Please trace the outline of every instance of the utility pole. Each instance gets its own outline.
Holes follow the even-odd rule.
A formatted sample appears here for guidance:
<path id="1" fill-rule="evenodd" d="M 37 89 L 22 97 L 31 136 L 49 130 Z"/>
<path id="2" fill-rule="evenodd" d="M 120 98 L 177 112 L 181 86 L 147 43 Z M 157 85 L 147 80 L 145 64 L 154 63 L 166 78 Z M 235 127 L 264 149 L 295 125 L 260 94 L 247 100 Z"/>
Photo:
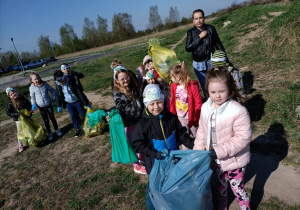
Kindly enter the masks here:
<path id="1" fill-rule="evenodd" d="M 25 73 L 25 72 L 24 68 L 22 64 L 22 62 L 19 55 L 17 50 L 13 41 L 13 38 L 11 38 L 11 40 L 14 46 L 17 59 L 18 60 L 23 72 L 24 75 Z"/>

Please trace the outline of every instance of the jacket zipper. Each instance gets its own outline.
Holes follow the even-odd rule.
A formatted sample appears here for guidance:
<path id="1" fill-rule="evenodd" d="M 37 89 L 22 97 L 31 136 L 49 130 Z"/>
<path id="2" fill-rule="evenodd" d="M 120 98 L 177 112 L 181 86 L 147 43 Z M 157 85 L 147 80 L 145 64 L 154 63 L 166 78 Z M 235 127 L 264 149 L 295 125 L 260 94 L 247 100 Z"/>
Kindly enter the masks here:
<path id="1" fill-rule="evenodd" d="M 168 148 L 167 141 L 166 140 L 163 127 L 161 119 L 162 117 L 162 115 L 159 115 L 160 120 L 160 124 L 164 138 L 164 139 L 166 146 L 167 150 Z"/>

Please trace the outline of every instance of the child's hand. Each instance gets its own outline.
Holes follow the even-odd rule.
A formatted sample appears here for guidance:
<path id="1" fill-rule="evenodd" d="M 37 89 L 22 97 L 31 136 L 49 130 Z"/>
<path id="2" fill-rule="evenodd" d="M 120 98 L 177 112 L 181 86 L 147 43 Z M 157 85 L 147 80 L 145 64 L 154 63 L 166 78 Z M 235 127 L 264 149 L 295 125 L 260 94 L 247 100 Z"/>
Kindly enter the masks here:
<path id="1" fill-rule="evenodd" d="M 210 152 L 212 153 L 207 154 L 211 157 L 210 158 L 214 160 L 218 158 L 217 157 L 216 153 L 214 149 L 211 149 Z"/>
<path id="2" fill-rule="evenodd" d="M 160 151 L 156 152 L 155 157 L 158 161 L 159 160 L 163 159 L 162 153 L 163 152 Z"/>
<path id="3" fill-rule="evenodd" d="M 109 124 L 110 118 L 109 116 L 105 116 L 106 119 Z"/>

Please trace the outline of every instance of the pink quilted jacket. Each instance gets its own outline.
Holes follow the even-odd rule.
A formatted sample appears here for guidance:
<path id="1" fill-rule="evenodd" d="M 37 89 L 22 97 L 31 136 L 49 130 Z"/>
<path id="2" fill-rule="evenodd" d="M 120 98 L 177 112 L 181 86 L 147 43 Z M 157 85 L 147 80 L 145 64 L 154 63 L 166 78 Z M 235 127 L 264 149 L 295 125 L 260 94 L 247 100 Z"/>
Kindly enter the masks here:
<path id="1" fill-rule="evenodd" d="M 230 100 L 221 105 L 218 109 L 214 109 L 212 103 L 210 98 L 202 105 L 199 123 L 193 150 L 209 150 L 209 147 L 211 139 L 210 135 L 211 131 L 211 124 L 210 120 L 212 112 L 216 111 L 216 128 L 217 144 L 214 148 L 223 171 L 227 171 L 237 169 L 245 166 L 249 163 L 250 159 L 250 149 L 249 144 L 252 138 L 251 121 L 248 112 L 245 107 L 241 105 L 234 100 Z"/>

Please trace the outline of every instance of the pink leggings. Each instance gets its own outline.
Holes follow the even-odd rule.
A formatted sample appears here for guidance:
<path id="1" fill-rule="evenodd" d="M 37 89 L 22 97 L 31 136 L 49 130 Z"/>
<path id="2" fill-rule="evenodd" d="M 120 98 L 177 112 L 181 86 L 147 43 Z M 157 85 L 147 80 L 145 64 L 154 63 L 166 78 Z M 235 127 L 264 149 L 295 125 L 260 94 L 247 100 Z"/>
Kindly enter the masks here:
<path id="1" fill-rule="evenodd" d="M 215 190 L 213 187 L 213 197 L 217 200 L 213 203 L 217 205 L 215 209 L 227 209 L 227 193 L 228 181 L 230 185 L 232 190 L 236 197 L 241 209 L 245 209 L 246 210 L 250 209 L 250 204 L 249 206 L 250 201 L 249 196 L 244 187 L 244 179 L 245 167 L 229 171 L 227 171 L 223 172 L 218 164 L 215 163 L 214 172 L 214 174 L 218 177 L 213 177 L 217 179 L 215 185 L 216 183 Z"/>
<path id="2" fill-rule="evenodd" d="M 131 145 L 132 136 L 132 132 L 135 127 L 135 125 L 129 127 L 125 127 L 125 132 L 128 143 Z M 143 160 L 142 154 L 138 153 L 137 155 L 139 159 L 139 160 Z M 135 164 L 139 164 L 139 162 L 134 162 L 136 163 L 132 163 Z"/>

